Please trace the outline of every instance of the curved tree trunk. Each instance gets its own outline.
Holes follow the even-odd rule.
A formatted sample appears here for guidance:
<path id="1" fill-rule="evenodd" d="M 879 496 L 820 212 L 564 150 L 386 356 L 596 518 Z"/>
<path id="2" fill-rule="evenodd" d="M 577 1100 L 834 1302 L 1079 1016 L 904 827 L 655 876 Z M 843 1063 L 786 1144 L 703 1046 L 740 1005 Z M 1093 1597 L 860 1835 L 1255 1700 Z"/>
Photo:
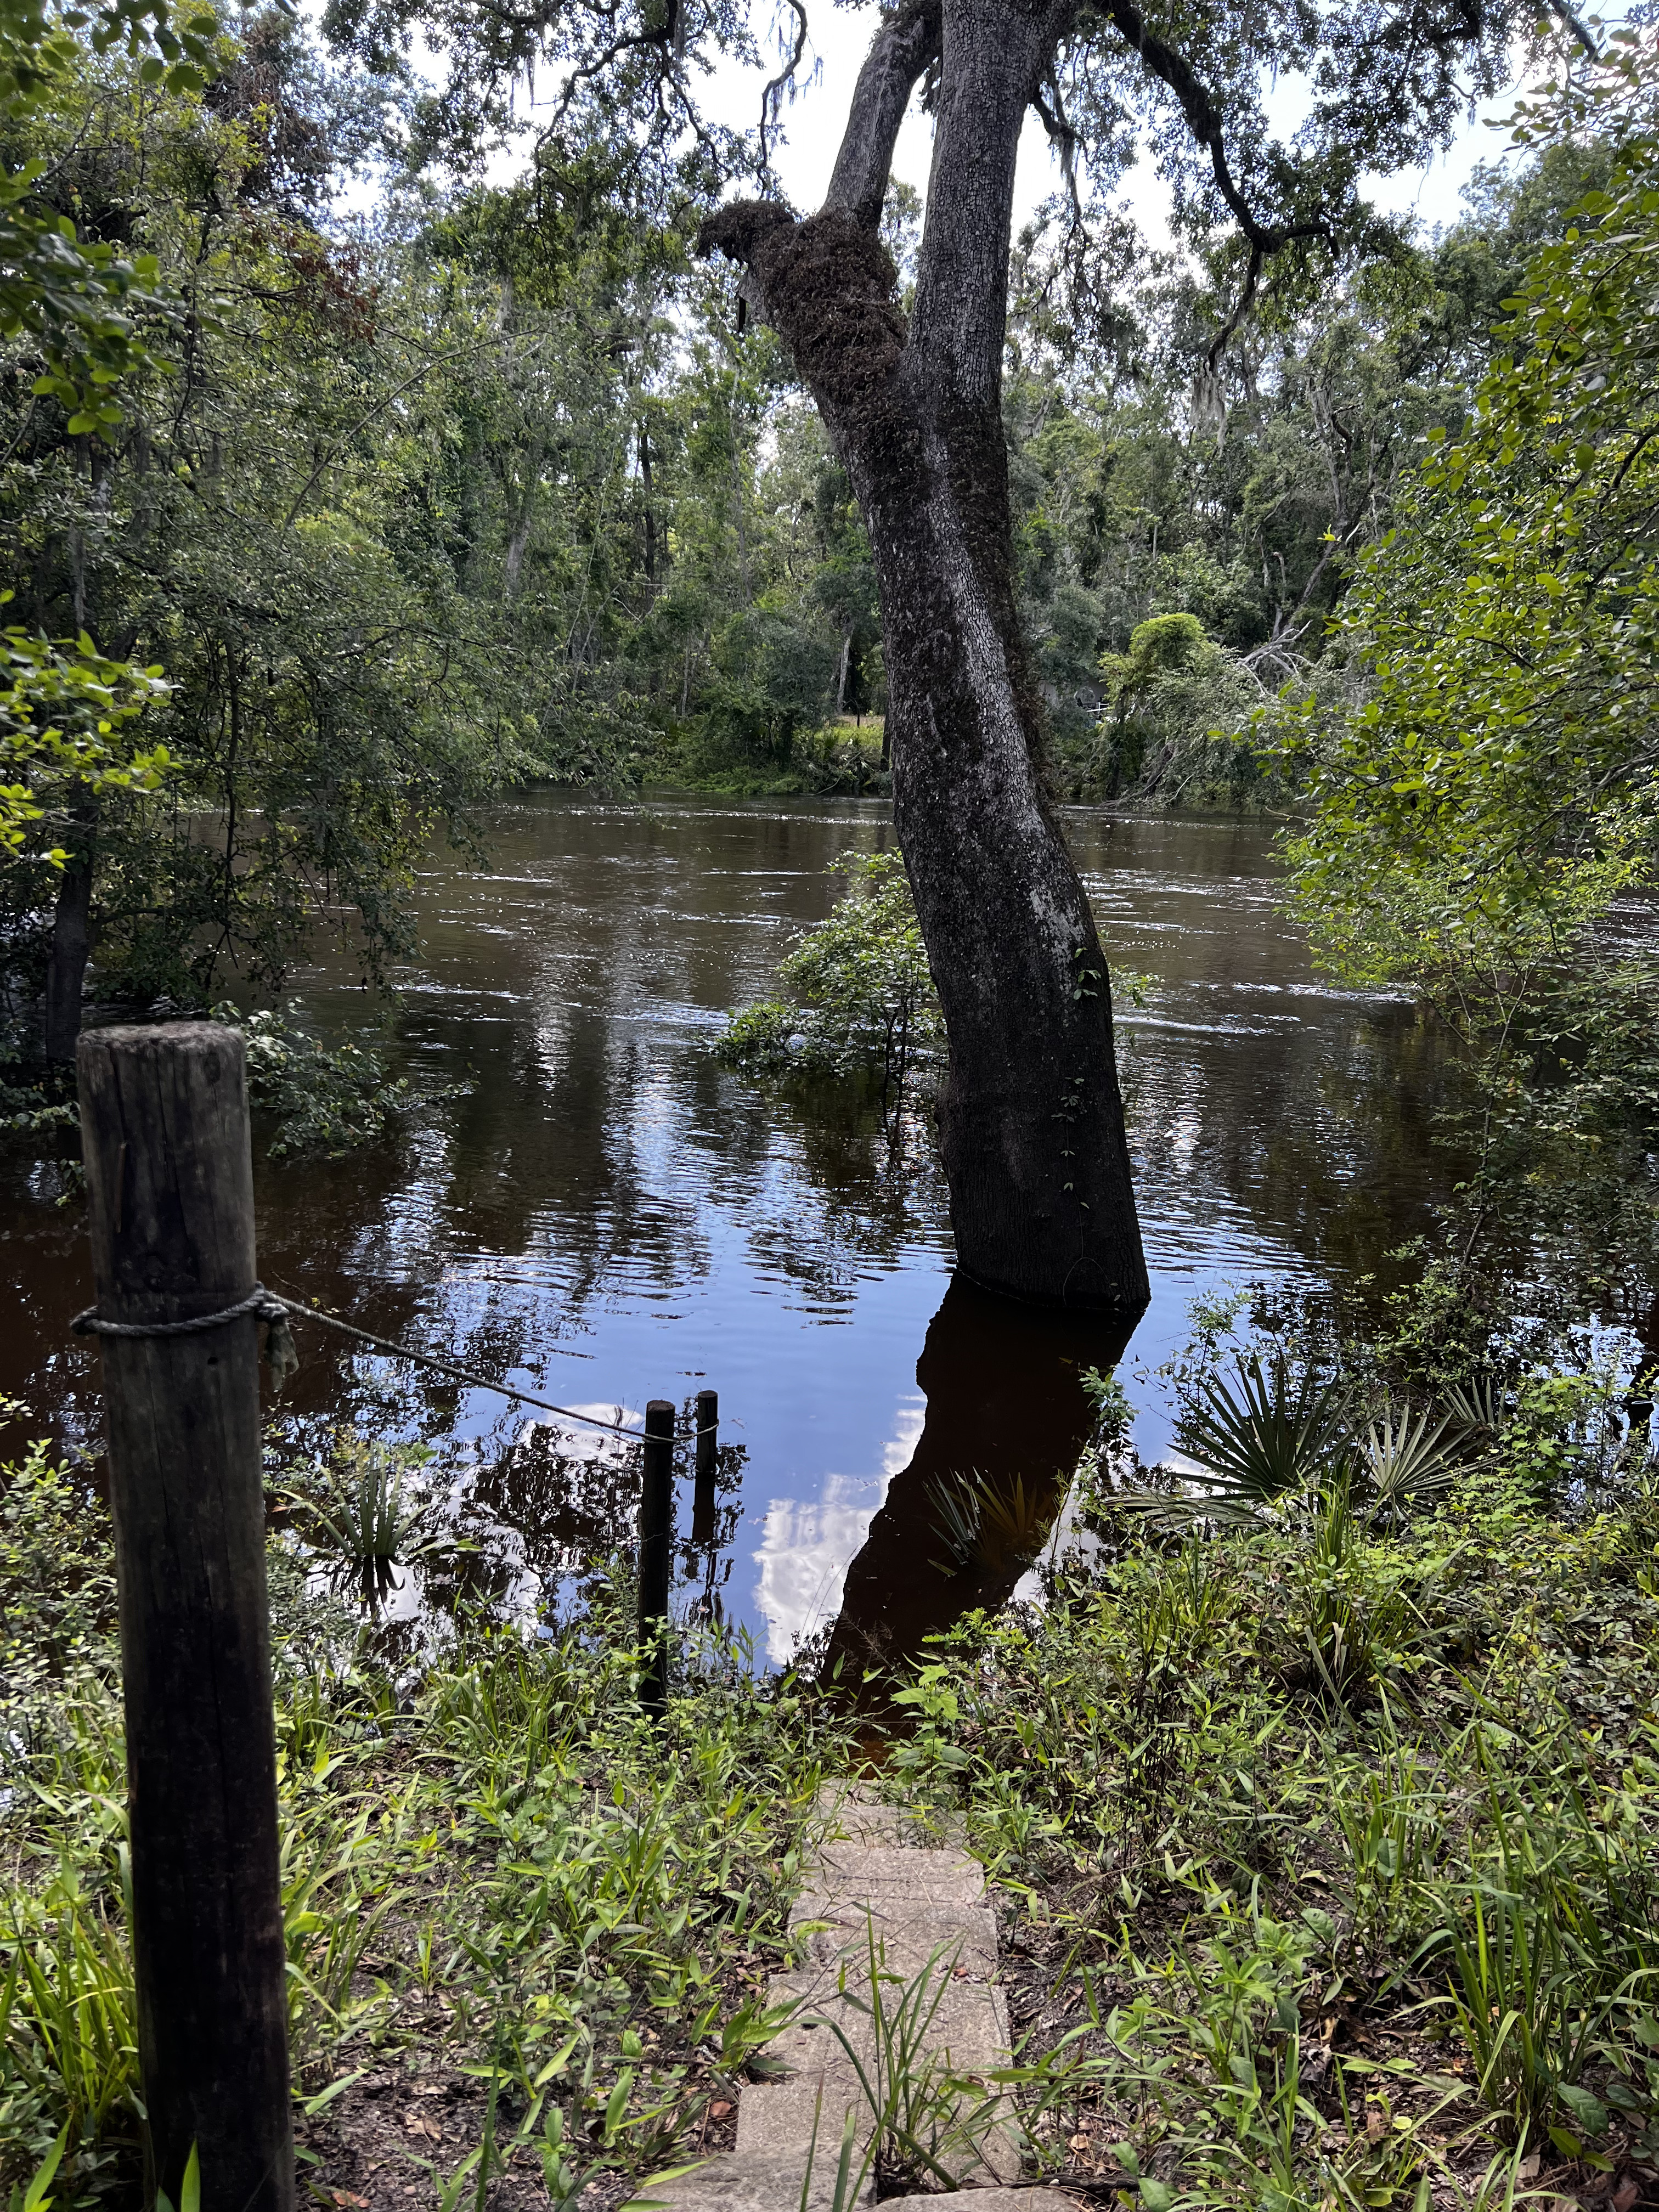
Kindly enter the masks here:
<path id="1" fill-rule="evenodd" d="M 703 243 L 746 264 L 745 289 L 788 342 L 856 489 L 872 546 L 882 602 L 896 822 L 951 1042 L 940 1129 L 960 1267 L 986 1286 L 1028 1298 L 1139 1314 L 1149 1296 L 1125 1140 L 1105 963 L 1085 893 L 1041 785 L 1042 716 L 1015 611 L 1000 380 L 1015 156 L 1023 118 L 1068 12 L 1006 0 L 947 0 L 889 17 L 865 65 L 825 209 L 800 224 L 767 202 L 728 205 L 705 226 Z M 935 145 L 912 328 L 892 303 L 894 270 L 877 234 L 894 140 L 915 78 L 933 58 L 941 63 Z"/>

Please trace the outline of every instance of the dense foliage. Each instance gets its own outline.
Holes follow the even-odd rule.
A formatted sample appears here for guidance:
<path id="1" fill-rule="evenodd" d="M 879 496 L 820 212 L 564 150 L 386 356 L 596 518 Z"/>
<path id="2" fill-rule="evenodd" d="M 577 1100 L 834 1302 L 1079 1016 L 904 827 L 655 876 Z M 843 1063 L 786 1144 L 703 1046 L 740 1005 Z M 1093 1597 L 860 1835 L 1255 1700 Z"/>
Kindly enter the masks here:
<path id="1" fill-rule="evenodd" d="M 909 887 L 898 854 L 848 855 L 836 868 L 848 881 L 846 891 L 828 919 L 806 933 L 779 964 L 778 975 L 790 997 L 762 1000 L 733 1014 L 718 1050 L 726 1063 L 765 1073 L 847 1074 L 869 1066 L 879 1075 L 884 1108 L 899 1113 L 912 1064 L 931 1060 L 943 1042 L 943 1027 Z"/>
<path id="2" fill-rule="evenodd" d="M 17 216 L 86 264 L 68 291 L 40 279 L 9 324 L 0 525 L 11 585 L 0 958 L 16 1048 L 37 1050 L 40 994 L 76 1004 L 87 950 L 95 992 L 127 1005 L 275 988 L 319 923 L 336 930 L 371 973 L 406 950 L 412 867 L 434 828 L 468 839 L 489 797 L 526 776 L 786 791 L 884 788 L 881 626 L 868 548 L 847 480 L 771 331 L 744 327 L 727 283 L 686 258 L 691 228 L 717 182 L 714 142 L 653 171 L 598 125 L 545 138 L 518 184 L 438 183 L 425 161 L 499 125 L 484 56 L 457 52 L 455 81 L 434 106 L 361 10 L 330 16 L 332 51 L 295 19 L 252 9 L 224 26 L 142 13 L 70 18 L 12 71 L 0 117 Z M 1303 766 L 1259 742 L 1251 717 L 1287 676 L 1310 671 L 1320 718 L 1352 696 L 1353 616 L 1334 646 L 1322 635 L 1425 434 L 1474 513 L 1462 392 L 1492 360 L 1489 328 L 1540 246 L 1536 331 L 1511 330 L 1480 419 L 1548 405 L 1533 360 L 1563 361 L 1542 301 L 1585 240 L 1564 240 L 1564 213 L 1591 184 L 1607 237 L 1640 213 L 1640 133 L 1596 112 L 1540 121 L 1531 167 L 1479 179 L 1466 221 L 1431 246 L 1373 223 L 1349 262 L 1292 256 L 1212 360 L 1237 270 L 1217 240 L 1178 262 L 1117 239 L 1110 312 L 1079 306 L 1053 214 L 1030 227 L 1016 252 L 1006 393 L 1022 607 L 1048 711 L 1051 781 L 1062 796 L 1246 805 L 1292 802 Z M 1619 343 L 1612 385 L 1582 395 L 1605 416 L 1631 394 L 1638 460 L 1572 495 L 1597 544 L 1639 507 L 1641 348 Z M 1596 278 L 1602 346 L 1641 311 L 1640 256 L 1626 256 L 1614 292 Z M 915 258 L 918 205 L 896 185 L 884 227 L 904 288 Z M 1427 476 L 1408 480 L 1413 544 L 1426 501 L 1447 550 L 1452 507 Z M 1596 866 L 1619 827 L 1612 790 L 1598 796 Z"/>
<path id="3" fill-rule="evenodd" d="M 1475 1166 L 1453 1224 L 1454 1249 L 1478 1267 L 1507 1267 L 1519 1304 L 1566 1306 L 1632 1325 L 1647 1361 L 1659 1355 L 1659 1192 L 1653 1177 L 1656 1075 L 1650 1045 L 1658 982 L 1638 896 L 1650 878 L 1656 818 L 1651 723 L 1655 562 L 1654 274 L 1659 219 L 1652 64 L 1645 48 L 1627 40 L 1581 82 L 1522 112 L 1521 138 L 1545 148 L 1533 177 L 1563 176 L 1579 148 L 1588 191 L 1578 193 L 1514 285 L 1464 420 L 1431 430 L 1424 455 L 1397 492 L 1396 526 L 1363 556 L 1332 638 L 1332 678 L 1322 695 L 1292 685 L 1279 721 L 1291 764 L 1306 777 L 1312 817 L 1288 843 L 1295 901 L 1327 958 L 1351 979 L 1408 982 L 1462 1044 L 1473 1080 L 1456 1134 Z"/>
<path id="4" fill-rule="evenodd" d="M 1659 142 L 1649 134 L 1647 88 L 1632 66 L 1552 126 L 1599 121 L 1618 134 L 1608 180 L 1569 210 L 1566 231 L 1532 261 L 1462 428 L 1431 431 L 1429 455 L 1402 489 L 1396 526 L 1366 559 L 1342 611 L 1340 632 L 1365 666 L 1367 695 L 1327 746 L 1312 736 L 1317 826 L 1295 849 L 1302 899 L 1346 966 L 1360 974 L 1458 964 L 1478 945 L 1522 963 L 1544 944 L 1568 942 L 1644 869 L 1651 836 L 1656 473 L 1655 283 L 1659 254 Z"/>

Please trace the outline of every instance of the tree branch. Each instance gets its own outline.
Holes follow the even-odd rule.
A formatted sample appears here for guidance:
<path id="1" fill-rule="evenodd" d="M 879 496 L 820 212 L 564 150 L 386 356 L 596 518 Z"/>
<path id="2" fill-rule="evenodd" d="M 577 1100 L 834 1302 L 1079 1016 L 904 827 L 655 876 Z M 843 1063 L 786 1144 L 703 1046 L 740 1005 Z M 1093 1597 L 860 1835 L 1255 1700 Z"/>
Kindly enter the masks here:
<path id="1" fill-rule="evenodd" d="M 1066 116 L 1057 76 L 1053 82 L 1054 101 L 1052 111 L 1043 97 L 1041 87 L 1032 94 L 1031 104 L 1042 122 L 1051 145 L 1059 152 L 1072 212 L 1072 234 L 1087 234 L 1075 165 L 1079 136 Z"/>
<path id="2" fill-rule="evenodd" d="M 1551 9 L 1565 28 L 1570 31 L 1592 61 L 1599 63 L 1604 58 L 1601 51 L 1582 16 L 1565 0 L 1548 0 Z"/>
<path id="3" fill-rule="evenodd" d="M 804 56 L 808 35 L 808 19 L 804 0 L 786 0 L 797 20 L 793 50 L 782 69 L 764 87 L 762 98 L 759 131 L 760 156 L 759 173 L 763 178 L 770 178 L 768 128 L 778 123 L 784 92 L 792 83 Z"/>
<path id="4" fill-rule="evenodd" d="M 939 0 L 915 0 L 896 10 L 879 27 L 860 74 L 825 202 L 825 209 L 848 212 L 861 227 L 872 232 L 878 228 L 896 142 L 915 83 L 941 51 L 942 13 Z"/>
<path id="5" fill-rule="evenodd" d="M 1026 112 L 1053 64 L 1056 46 L 1075 13 L 1075 0 L 1042 0 L 1024 6 L 967 0 L 946 15 L 930 183 L 911 321 L 909 373 L 933 409 L 945 403 L 990 411 L 996 408 L 1006 343 L 1009 254 L 1018 149 Z"/>
<path id="6" fill-rule="evenodd" d="M 1217 189 L 1253 249 L 1264 258 L 1295 240 L 1308 237 L 1329 238 L 1330 226 L 1323 218 L 1291 225 L 1269 225 L 1260 221 L 1232 178 L 1224 143 L 1222 117 L 1212 94 L 1183 56 L 1147 28 L 1143 16 L 1132 0 L 1106 0 L 1105 14 L 1151 71 L 1169 87 L 1180 102 L 1194 141 L 1209 154 Z M 1253 297 L 1255 274 L 1248 281 L 1248 289 Z"/>
<path id="7" fill-rule="evenodd" d="M 1252 240 L 1245 279 L 1238 301 L 1207 351 L 1206 362 L 1212 375 L 1218 374 L 1220 362 L 1231 340 L 1243 323 L 1254 302 L 1267 250 L 1258 242 Z"/>

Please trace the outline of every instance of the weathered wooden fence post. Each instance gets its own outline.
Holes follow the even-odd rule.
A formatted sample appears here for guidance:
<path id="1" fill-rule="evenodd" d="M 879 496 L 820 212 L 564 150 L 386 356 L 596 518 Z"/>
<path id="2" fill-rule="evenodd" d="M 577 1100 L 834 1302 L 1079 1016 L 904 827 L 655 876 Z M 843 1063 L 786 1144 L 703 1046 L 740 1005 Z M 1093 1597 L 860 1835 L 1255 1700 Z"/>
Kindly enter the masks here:
<path id="1" fill-rule="evenodd" d="M 143 2092 L 148 2115 L 147 2202 L 161 2188 L 176 2205 L 192 2145 L 198 2150 L 204 2212 L 292 2212 L 295 2203 L 262 1486 L 252 1174 L 242 1037 L 220 1024 L 94 1030 L 81 1037 L 76 1055 L 97 1311 L 88 1324 L 101 1338 L 118 1591 L 130 1799 L 133 1929 Z M 175 1326 L 226 1313 L 238 1314 L 191 1334 Z"/>
<path id="2" fill-rule="evenodd" d="M 696 1437 L 692 1540 L 696 1545 L 711 1546 L 714 1539 L 716 1455 L 718 1437 L 718 1393 L 709 1389 L 696 1394 Z"/>
<path id="3" fill-rule="evenodd" d="M 666 1710 L 669 1656 L 668 1620 L 672 1557 L 674 1406 L 671 1401 L 649 1401 L 646 1412 L 639 1538 L 639 1592 L 638 1639 L 644 1658 L 640 1700 L 647 1711 L 659 1717 Z"/>

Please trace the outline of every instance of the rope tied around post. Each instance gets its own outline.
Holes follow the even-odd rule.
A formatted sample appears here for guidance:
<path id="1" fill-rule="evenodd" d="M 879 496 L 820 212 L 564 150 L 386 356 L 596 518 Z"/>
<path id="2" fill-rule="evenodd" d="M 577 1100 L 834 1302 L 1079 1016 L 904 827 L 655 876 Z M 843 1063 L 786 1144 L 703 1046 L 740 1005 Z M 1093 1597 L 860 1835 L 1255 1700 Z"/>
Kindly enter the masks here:
<path id="1" fill-rule="evenodd" d="M 299 1365 L 289 1320 L 289 1304 L 258 1282 L 245 1298 L 210 1314 L 170 1322 L 145 1323 L 115 1322 L 100 1316 L 95 1304 L 74 1316 L 70 1327 L 76 1334 L 141 1339 L 191 1335 L 224 1326 L 245 1316 L 252 1316 L 266 1326 L 264 1355 L 278 1391 Z"/>

